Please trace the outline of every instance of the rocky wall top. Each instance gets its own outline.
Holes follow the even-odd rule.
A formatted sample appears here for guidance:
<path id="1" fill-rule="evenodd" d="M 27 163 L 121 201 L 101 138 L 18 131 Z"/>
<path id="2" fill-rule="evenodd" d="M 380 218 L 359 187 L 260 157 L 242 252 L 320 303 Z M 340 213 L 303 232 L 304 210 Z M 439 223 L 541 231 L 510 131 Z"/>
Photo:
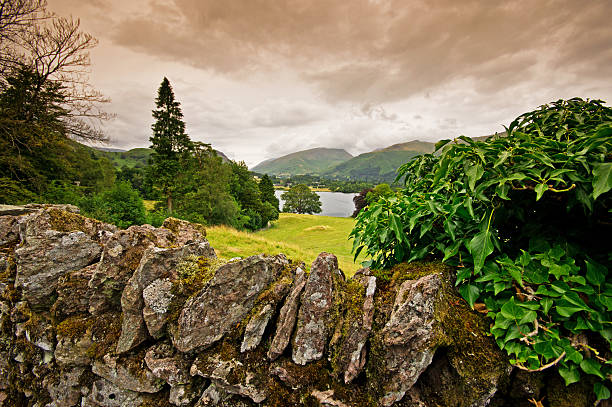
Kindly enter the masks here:
<path id="1" fill-rule="evenodd" d="M 486 331 L 486 319 L 468 308 L 451 285 L 453 271 L 438 263 L 403 264 L 391 270 L 374 272 L 363 268 L 347 280 L 332 253 L 321 253 L 309 268 L 280 255 L 261 255 L 225 262 L 218 260 L 201 226 L 169 218 L 161 228 L 135 225 L 125 230 L 80 216 L 74 206 L 48 206 L 0 207 L 0 405 L 9 406 L 254 406 L 486 406 L 530 405 L 530 399 L 552 406 L 582 406 L 591 402 L 589 392 L 577 384 L 565 389 L 558 378 L 548 373 L 530 375 L 513 370 Z"/>

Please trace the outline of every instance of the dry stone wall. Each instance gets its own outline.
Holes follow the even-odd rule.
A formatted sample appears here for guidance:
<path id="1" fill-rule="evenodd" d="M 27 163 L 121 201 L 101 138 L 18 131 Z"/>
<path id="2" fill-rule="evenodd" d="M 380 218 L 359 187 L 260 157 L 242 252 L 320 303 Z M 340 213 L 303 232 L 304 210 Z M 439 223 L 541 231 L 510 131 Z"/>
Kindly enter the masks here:
<path id="1" fill-rule="evenodd" d="M 347 280 L 332 253 L 321 253 L 310 267 L 279 255 L 260 255 L 224 263 L 217 258 L 201 226 L 169 218 L 161 228 L 134 226 L 124 230 L 79 215 L 77 207 L 31 205 L 22 207 L 0 206 L 0 406 L 72 407 L 141 406 L 394 406 L 527 406 L 538 400 L 549 406 L 585 406 L 592 402 L 589 390 L 577 384 L 565 389 L 553 373 L 528 374 L 514 371 L 486 332 L 487 321 L 465 305 L 452 289 L 453 270 L 437 263 L 404 264 L 388 271 L 374 272 L 364 268 Z"/>

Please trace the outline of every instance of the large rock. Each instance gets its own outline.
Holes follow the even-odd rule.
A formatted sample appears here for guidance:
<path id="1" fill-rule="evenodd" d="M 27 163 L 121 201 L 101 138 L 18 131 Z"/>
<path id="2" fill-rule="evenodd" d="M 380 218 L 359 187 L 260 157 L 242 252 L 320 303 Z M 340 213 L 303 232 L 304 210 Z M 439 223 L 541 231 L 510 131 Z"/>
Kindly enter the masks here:
<path id="1" fill-rule="evenodd" d="M 175 239 L 174 245 L 180 246 L 195 242 L 206 240 L 206 232 L 204 227 L 205 226 L 170 217 L 165 219 L 162 225 L 162 229 L 167 229 L 174 233 Z"/>
<path id="2" fill-rule="evenodd" d="M 167 320 L 170 305 L 174 297 L 171 291 L 173 284 L 171 278 L 155 279 L 153 282 L 143 289 L 143 296 L 144 306 L 142 314 L 149 333 L 152 337 L 158 339 L 164 334 L 164 330 Z"/>
<path id="3" fill-rule="evenodd" d="M 90 395 L 82 402 L 82 407 L 139 407 L 143 405 L 143 398 L 140 393 L 124 389 L 107 380 L 101 378 L 93 382 Z"/>
<path id="4" fill-rule="evenodd" d="M 362 370 L 366 362 L 366 343 L 372 328 L 374 312 L 374 296 L 376 288 L 376 277 L 369 275 L 369 268 L 358 272 L 347 284 L 345 292 L 344 306 L 347 307 L 343 323 L 343 335 L 338 346 L 338 355 L 335 362 L 335 373 L 343 374 L 344 382 L 348 383 L 355 379 Z"/>
<path id="5" fill-rule="evenodd" d="M 389 406 L 402 399 L 405 394 L 414 384 L 425 369 L 430 365 L 439 342 L 436 338 L 437 330 L 437 324 L 434 313 L 434 308 L 437 296 L 442 287 L 442 278 L 440 274 L 431 274 L 416 280 L 409 280 L 402 283 L 396 296 L 390 319 L 380 333 L 382 343 L 384 347 L 384 363 L 389 379 L 386 383 L 382 383 L 384 395 L 380 401 L 380 405 Z"/>
<path id="6" fill-rule="evenodd" d="M 199 395 L 194 390 L 189 372 L 190 367 L 188 361 L 181 355 L 176 353 L 170 344 L 161 343 L 154 346 L 148 350 L 145 356 L 145 361 L 147 366 L 156 377 L 171 385 L 168 402 L 173 405 L 180 406 L 190 405 Z"/>
<path id="7" fill-rule="evenodd" d="M 263 294 L 258 297 L 256 304 L 246 325 L 241 348 L 241 352 L 249 351 L 257 347 L 260 343 L 263 337 L 264 332 L 271 318 L 276 311 L 278 305 L 285 297 L 288 293 L 292 285 L 294 278 L 294 272 L 292 268 L 291 273 L 285 273 L 279 280 L 274 282 L 270 288 Z M 301 271 L 300 267 L 296 268 Z"/>
<path id="8" fill-rule="evenodd" d="M 289 343 L 296 323 L 298 307 L 301 294 L 306 284 L 307 278 L 306 274 L 299 266 L 296 270 L 296 275 L 292 286 L 290 292 L 281 308 L 277 323 L 275 334 L 267 354 L 270 359 L 274 360 L 280 356 L 284 351 Z"/>
<path id="9" fill-rule="evenodd" d="M 180 352 L 187 352 L 200 347 L 206 347 L 216 342 L 245 318 L 252 309 L 259 295 L 278 279 L 284 269 L 290 263 L 284 255 L 269 257 L 260 255 L 250 257 L 244 260 L 229 263 L 219 268 L 213 277 L 199 294 L 190 299 L 183 307 L 178 320 L 178 328 L 173 334 L 173 344 Z"/>
<path id="10" fill-rule="evenodd" d="M 206 240 L 195 243 L 191 243 L 181 247 L 164 249 L 155 247 L 147 249 L 137 269 L 129 280 L 123 292 L 121 299 L 121 305 L 123 313 L 123 320 L 121 336 L 117 345 L 117 353 L 127 352 L 147 339 L 148 333 L 143 315 L 144 302 L 143 295 L 143 290 L 158 279 L 165 279 L 176 280 L 178 277 L 176 269 L 178 264 L 189 256 L 197 256 L 209 258 L 217 257 Z"/>
<path id="11" fill-rule="evenodd" d="M 142 356 L 135 355 L 130 358 L 119 358 L 106 354 L 103 359 L 94 361 L 92 365 L 92 372 L 97 375 L 102 377 L 109 381 L 121 389 L 142 393 L 155 393 L 161 390 L 163 386 L 163 381 L 159 380 L 149 369 L 143 366 Z"/>
<path id="12" fill-rule="evenodd" d="M 63 319 L 78 314 L 84 314 L 88 312 L 89 306 L 89 300 L 94 290 L 87 285 L 98 267 L 96 263 L 81 269 L 67 273 L 58 279 L 58 283 L 56 288 L 58 297 L 51 309 L 55 317 Z"/>
<path id="13" fill-rule="evenodd" d="M 147 225 L 141 226 L 132 226 L 125 230 L 119 231 L 112 236 L 105 245 L 101 259 L 95 272 L 90 281 L 89 285 L 93 292 L 90 299 L 90 312 L 95 315 L 99 315 L 119 305 L 121 295 L 125 286 L 139 265 L 145 250 L 154 247 L 168 247 L 176 243 L 176 235 L 168 229 L 157 228 Z"/>
<path id="14" fill-rule="evenodd" d="M 18 244 L 20 240 L 19 227 L 19 216 L 0 216 L 0 247 L 11 246 Z"/>
<path id="15" fill-rule="evenodd" d="M 47 308 L 53 304 L 55 298 L 54 293 L 58 284 L 58 279 L 67 273 L 78 270 L 95 262 L 99 259 L 102 250 L 101 245 L 110 233 L 116 230 L 114 226 L 101 223 L 72 213 L 60 211 L 56 209 L 41 210 L 28 216 L 21 225 L 21 235 L 22 245 L 15 250 L 15 258 L 17 265 L 17 271 L 15 283 L 15 287 L 21 287 L 24 298 L 35 308 Z"/>
<path id="16" fill-rule="evenodd" d="M 337 258 L 333 254 L 321 253 L 313 263 L 301 300 L 293 349 L 292 358 L 295 363 L 302 365 L 320 359 L 324 354 L 332 328 L 334 324 L 333 317 L 334 307 L 339 306 L 337 297 L 339 287 L 344 278 L 342 273 L 338 268 Z"/>
<path id="17" fill-rule="evenodd" d="M 52 401 L 44 407 L 75 407 L 81 405 L 82 387 L 81 382 L 82 378 L 86 373 L 86 369 L 83 367 L 76 367 L 60 372 L 59 377 L 48 380 L 42 380 L 47 383 L 46 388 Z"/>
<path id="18" fill-rule="evenodd" d="M 213 384 L 218 388 L 230 393 L 250 398 L 254 403 L 260 403 L 266 399 L 268 395 L 267 389 L 262 384 L 265 379 L 247 369 L 245 370 L 238 361 L 233 359 L 229 360 L 223 360 L 219 354 L 202 361 L 196 359 L 190 370 L 191 375 L 198 375 L 210 379 Z M 238 376 L 238 380 L 234 379 Z"/>

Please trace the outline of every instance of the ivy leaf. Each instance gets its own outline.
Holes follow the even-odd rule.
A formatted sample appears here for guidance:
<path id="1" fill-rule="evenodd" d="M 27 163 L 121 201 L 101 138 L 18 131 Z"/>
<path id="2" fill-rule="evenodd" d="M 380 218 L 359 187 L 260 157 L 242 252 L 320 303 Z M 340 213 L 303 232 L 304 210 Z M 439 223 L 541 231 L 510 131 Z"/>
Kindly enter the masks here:
<path id="1" fill-rule="evenodd" d="M 436 143 L 435 142 L 434 151 L 436 151 L 442 148 L 442 147 L 452 141 L 449 139 L 443 139 L 445 140 L 441 140 Z"/>
<path id="2" fill-rule="evenodd" d="M 610 398 L 610 390 L 601 382 L 596 382 L 593 387 L 597 400 L 605 400 Z"/>
<path id="3" fill-rule="evenodd" d="M 548 190 L 549 186 L 545 183 L 540 183 L 535 186 L 536 197 L 536 201 L 539 201 L 542 196 L 546 190 Z"/>
<path id="4" fill-rule="evenodd" d="M 612 187 L 612 162 L 605 163 L 593 164 L 593 179 L 592 183 L 593 187 L 593 199 L 597 199 L 600 195 L 609 191 Z"/>
<path id="5" fill-rule="evenodd" d="M 525 314 L 521 319 L 519 322 L 519 325 L 530 323 L 532 323 L 536 320 L 537 316 L 537 313 L 534 311 L 529 311 L 525 313 Z"/>
<path id="6" fill-rule="evenodd" d="M 476 182 L 481 178 L 484 173 L 483 166 L 479 163 L 477 164 L 472 166 L 467 170 L 466 174 L 468 178 L 468 184 L 471 191 L 473 191 L 475 187 Z"/>
<path id="7" fill-rule="evenodd" d="M 553 303 L 553 300 L 550 298 L 543 298 L 540 302 L 542 306 L 544 313 L 545 314 L 547 315 Z"/>
<path id="8" fill-rule="evenodd" d="M 586 262 L 587 270 L 586 277 L 589 282 L 594 285 L 599 286 L 604 283 L 607 273 L 607 269 L 602 265 L 592 260 L 587 260 Z"/>
<path id="9" fill-rule="evenodd" d="M 494 248 L 493 243 L 491 237 L 491 233 L 488 229 L 475 235 L 468 244 L 467 247 L 470 253 L 473 257 L 474 265 L 474 272 L 475 274 L 479 273 L 483 266 L 486 258 L 493 252 Z"/>
<path id="10" fill-rule="evenodd" d="M 560 367 L 558 369 L 559 374 L 561 375 L 565 382 L 565 385 L 568 386 L 573 383 L 578 382 L 580 379 L 580 374 L 578 369 L 576 366 L 572 366 L 568 368 Z"/>
<path id="11" fill-rule="evenodd" d="M 580 367 L 585 373 L 594 375 L 599 377 L 602 379 L 606 379 L 600 371 L 601 367 L 599 363 L 593 359 L 585 359 L 580 363 Z"/>
<path id="12" fill-rule="evenodd" d="M 466 285 L 460 286 L 459 291 L 462 296 L 468 303 L 473 310 L 473 308 L 474 304 L 479 295 L 480 291 L 478 287 L 474 285 L 468 284 Z"/>

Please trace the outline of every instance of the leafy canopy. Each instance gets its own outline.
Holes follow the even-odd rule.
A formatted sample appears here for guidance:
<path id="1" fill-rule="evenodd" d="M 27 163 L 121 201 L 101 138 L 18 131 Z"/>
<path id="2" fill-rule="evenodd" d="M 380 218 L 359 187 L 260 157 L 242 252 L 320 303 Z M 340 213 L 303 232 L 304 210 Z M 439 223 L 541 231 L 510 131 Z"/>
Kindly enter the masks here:
<path id="1" fill-rule="evenodd" d="M 306 184 L 299 184 L 292 187 L 281 195 L 282 200 L 284 201 L 283 212 L 290 212 L 302 214 L 312 214 L 322 212 L 320 199 L 317 193 L 311 190 Z"/>
<path id="2" fill-rule="evenodd" d="M 477 301 L 484 303 L 493 322 L 491 331 L 499 346 L 511 356 L 511 362 L 521 369 L 542 370 L 555 366 L 568 385 L 579 380 L 584 374 L 599 378 L 593 390 L 599 399 L 610 397 L 606 378 L 612 372 L 610 347 L 612 339 L 612 280 L 609 276 L 612 254 L 609 237 L 612 231 L 612 110 L 601 101 L 576 99 L 556 101 L 520 116 L 507 127 L 507 134 L 479 142 L 466 137 L 437 142 L 435 154 L 423 155 L 400 167 L 398 179 L 404 178 L 406 188 L 396 196 L 382 197 L 360 213 L 352 234 L 355 256 L 364 250 L 374 268 L 385 268 L 399 262 L 435 257 L 457 267 L 457 287 L 471 306 Z"/>

